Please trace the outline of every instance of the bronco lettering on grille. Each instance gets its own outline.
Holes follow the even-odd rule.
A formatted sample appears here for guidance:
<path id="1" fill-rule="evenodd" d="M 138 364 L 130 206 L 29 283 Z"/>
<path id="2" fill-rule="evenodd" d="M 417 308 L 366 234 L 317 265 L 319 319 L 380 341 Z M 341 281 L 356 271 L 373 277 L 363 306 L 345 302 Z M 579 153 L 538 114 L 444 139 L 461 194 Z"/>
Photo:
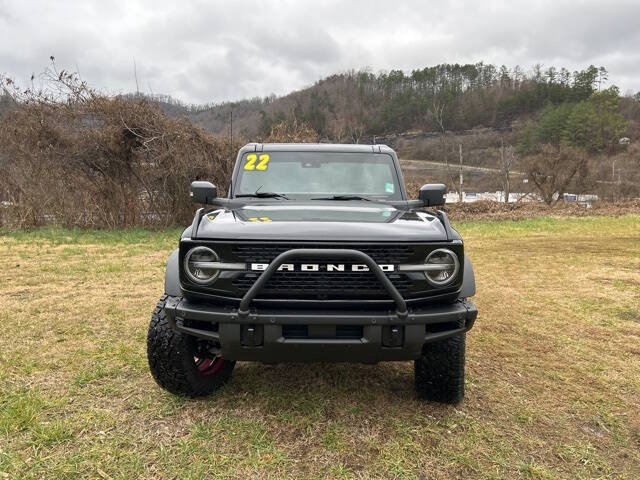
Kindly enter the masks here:
<path id="1" fill-rule="evenodd" d="M 342 272 L 346 271 L 357 272 L 369 272 L 369 266 L 362 264 L 344 265 L 346 264 L 315 264 L 305 263 L 300 265 L 292 264 L 282 264 L 278 269 L 278 271 L 286 271 L 317 272 L 321 271 L 332 272 Z M 251 263 L 250 266 L 252 271 L 265 271 L 269 265 L 268 263 Z M 387 272 L 391 272 L 395 271 L 395 266 L 392 264 L 378 264 L 382 271 Z"/>

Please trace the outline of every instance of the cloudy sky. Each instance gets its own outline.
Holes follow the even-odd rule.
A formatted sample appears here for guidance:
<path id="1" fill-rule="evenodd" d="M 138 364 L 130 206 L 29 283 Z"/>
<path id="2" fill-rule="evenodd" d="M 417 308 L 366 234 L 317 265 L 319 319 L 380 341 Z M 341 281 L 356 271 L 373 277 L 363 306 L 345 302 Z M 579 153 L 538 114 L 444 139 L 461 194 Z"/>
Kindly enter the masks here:
<path id="1" fill-rule="evenodd" d="M 90 84 L 109 93 L 135 91 L 134 57 L 141 91 L 167 94 L 191 103 L 218 102 L 274 93 L 280 95 L 309 85 L 330 73 L 367 67 L 374 71 L 396 69 L 409 70 L 439 63 L 483 62 L 530 67 L 537 63 L 577 69 L 591 64 L 608 67 L 610 82 L 619 86 L 623 93 L 640 90 L 640 0 L 470 1 L 294 1 L 106 1 L 0 0 L 0 71 L 23 85 L 47 66 L 49 57 L 54 54 L 58 68 L 77 69 Z"/>

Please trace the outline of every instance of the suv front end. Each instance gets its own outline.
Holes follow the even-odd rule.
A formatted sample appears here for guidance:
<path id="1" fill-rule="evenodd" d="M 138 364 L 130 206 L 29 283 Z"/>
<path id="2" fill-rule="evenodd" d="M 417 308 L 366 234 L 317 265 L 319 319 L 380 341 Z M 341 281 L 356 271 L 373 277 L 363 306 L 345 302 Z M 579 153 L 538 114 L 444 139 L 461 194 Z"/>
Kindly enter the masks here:
<path id="1" fill-rule="evenodd" d="M 419 202 L 407 200 L 395 152 L 375 146 L 250 145 L 240 150 L 229 199 L 209 200 L 216 193 L 200 182 L 193 188 L 194 196 L 220 208 L 199 211 L 169 261 L 161 308 L 162 318 L 174 333 L 190 339 L 196 364 L 203 356 L 220 365 L 220 373 L 237 361 L 284 362 L 345 362 L 416 361 L 416 386 L 420 397 L 448 402 L 461 401 L 464 385 L 464 337 L 476 319 L 477 309 L 469 299 L 476 291 L 471 263 L 465 256 L 462 240 L 443 212 L 422 209 L 440 204 L 445 190 L 439 186 L 425 186 Z M 299 165 L 301 173 L 322 178 L 320 170 L 338 170 L 341 162 L 353 169 L 358 156 L 321 155 L 325 152 L 366 153 L 364 165 L 372 165 L 371 182 L 385 183 L 377 190 L 344 194 L 344 186 L 337 187 L 340 194 L 329 197 L 313 190 L 313 178 L 303 194 L 273 190 L 278 181 L 257 174 L 248 187 L 256 193 L 237 194 L 244 178 L 247 164 L 254 169 L 271 161 L 276 172 L 279 159 L 290 168 Z M 174 388 L 174 393 L 205 394 L 210 390 Z M 441 378 L 448 361 L 458 366 L 448 372 L 456 378 Z M 288 154 L 280 156 L 254 152 L 278 152 L 284 150 Z M 150 362 L 157 349 L 150 343 Z M 270 182 L 268 195 L 261 187 Z M 167 382 L 153 375 L 167 389 Z M 201 381 L 196 367 L 194 380 Z"/>

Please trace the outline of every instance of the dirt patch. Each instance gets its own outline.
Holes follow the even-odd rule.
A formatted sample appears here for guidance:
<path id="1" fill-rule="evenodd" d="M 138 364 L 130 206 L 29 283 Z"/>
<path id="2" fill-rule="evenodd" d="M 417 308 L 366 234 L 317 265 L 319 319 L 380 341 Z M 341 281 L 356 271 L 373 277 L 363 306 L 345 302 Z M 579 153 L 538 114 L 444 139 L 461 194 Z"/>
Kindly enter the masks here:
<path id="1" fill-rule="evenodd" d="M 630 321 L 640 323 L 640 310 L 632 309 L 627 309 L 629 310 L 624 310 L 620 311 L 617 315 L 621 320 Z"/>

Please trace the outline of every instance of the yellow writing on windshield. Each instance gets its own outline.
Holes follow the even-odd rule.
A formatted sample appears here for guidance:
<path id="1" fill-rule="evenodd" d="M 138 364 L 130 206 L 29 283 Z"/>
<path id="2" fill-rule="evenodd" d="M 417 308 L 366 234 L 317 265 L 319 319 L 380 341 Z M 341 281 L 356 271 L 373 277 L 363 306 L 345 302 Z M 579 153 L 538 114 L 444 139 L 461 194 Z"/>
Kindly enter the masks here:
<path id="1" fill-rule="evenodd" d="M 259 162 L 256 167 L 257 170 L 265 171 L 268 167 L 268 163 L 270 158 L 268 154 L 261 154 L 259 158 Z"/>
<path id="2" fill-rule="evenodd" d="M 263 171 L 267 170 L 270 157 L 268 154 L 261 154 L 258 158 L 257 154 L 252 153 L 252 154 L 247 155 L 245 164 L 244 165 L 244 171 L 252 171 L 256 170 Z"/>
<path id="3" fill-rule="evenodd" d="M 244 170 L 251 171 L 255 169 L 255 165 L 257 160 L 257 155 L 255 154 L 248 154 L 246 158 L 246 162 L 244 165 Z"/>

